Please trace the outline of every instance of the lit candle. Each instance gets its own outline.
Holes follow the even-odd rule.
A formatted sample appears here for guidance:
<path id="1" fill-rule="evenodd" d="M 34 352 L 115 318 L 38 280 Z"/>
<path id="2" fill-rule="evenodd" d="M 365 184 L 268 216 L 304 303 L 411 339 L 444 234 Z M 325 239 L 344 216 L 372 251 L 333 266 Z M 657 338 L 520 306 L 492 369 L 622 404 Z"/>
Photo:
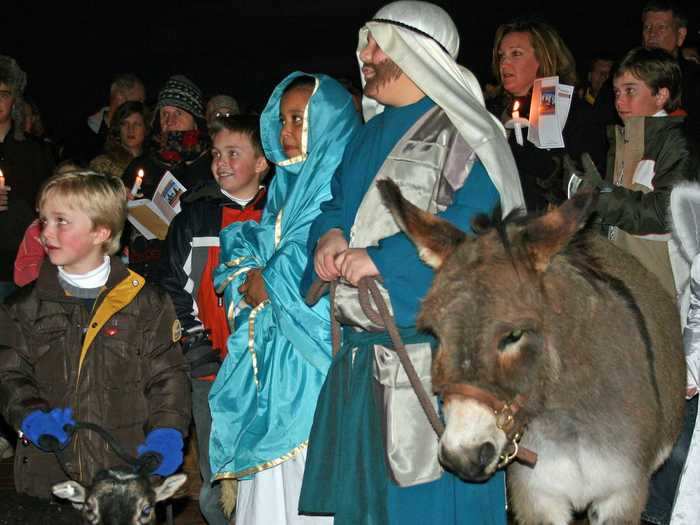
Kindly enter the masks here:
<path id="1" fill-rule="evenodd" d="M 139 169 L 135 180 L 133 186 L 131 190 L 131 195 L 136 196 L 139 192 L 143 181 L 144 173 L 143 169 Z"/>
<path id="2" fill-rule="evenodd" d="M 0 188 L 4 188 L 5 186 L 5 178 L 3 173 L 1 169 L 0 172 Z M 0 205 L 0 211 L 5 211 L 8 209 L 7 206 L 3 205 Z"/>
<path id="3" fill-rule="evenodd" d="M 519 120 L 520 118 L 519 111 L 519 101 L 515 101 L 513 107 L 513 111 L 512 116 L 514 129 L 516 138 L 516 142 L 521 146 L 523 146 L 523 137 L 522 133 L 521 124 Z"/>

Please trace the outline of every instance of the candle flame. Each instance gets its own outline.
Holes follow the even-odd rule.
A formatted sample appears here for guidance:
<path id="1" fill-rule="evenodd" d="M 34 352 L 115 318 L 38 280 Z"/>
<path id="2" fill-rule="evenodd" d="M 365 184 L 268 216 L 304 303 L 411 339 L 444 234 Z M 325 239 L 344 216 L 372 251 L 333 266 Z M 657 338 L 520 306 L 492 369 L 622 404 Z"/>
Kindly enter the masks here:
<path id="1" fill-rule="evenodd" d="M 137 175 L 137 177 L 143 178 L 144 174 L 144 170 L 143 169 L 139 169 Z"/>
<path id="2" fill-rule="evenodd" d="M 516 100 L 513 106 L 513 110 L 514 112 L 518 110 L 520 105 L 519 101 Z"/>

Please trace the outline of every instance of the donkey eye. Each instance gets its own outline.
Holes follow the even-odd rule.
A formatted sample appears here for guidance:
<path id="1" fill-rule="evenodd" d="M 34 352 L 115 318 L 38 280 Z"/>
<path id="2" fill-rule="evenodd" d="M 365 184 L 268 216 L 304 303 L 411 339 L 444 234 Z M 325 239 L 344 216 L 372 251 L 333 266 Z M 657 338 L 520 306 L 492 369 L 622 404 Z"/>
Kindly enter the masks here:
<path id="1" fill-rule="evenodd" d="M 525 331 L 521 329 L 517 329 L 512 331 L 502 338 L 498 345 L 499 350 L 505 350 L 507 347 L 516 343 L 521 339 L 525 332 Z"/>
<path id="2" fill-rule="evenodd" d="M 153 509 L 152 506 L 147 506 L 145 507 L 144 507 L 141 513 L 141 515 L 144 517 L 149 517 Z"/>

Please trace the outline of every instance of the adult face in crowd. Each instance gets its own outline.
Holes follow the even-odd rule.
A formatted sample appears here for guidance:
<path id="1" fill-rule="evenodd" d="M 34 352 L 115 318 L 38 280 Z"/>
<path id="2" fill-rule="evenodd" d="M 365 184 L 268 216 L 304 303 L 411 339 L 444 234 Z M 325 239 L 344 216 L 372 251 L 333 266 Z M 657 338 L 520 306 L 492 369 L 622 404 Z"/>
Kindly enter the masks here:
<path id="1" fill-rule="evenodd" d="M 145 103 L 145 88 L 141 80 L 133 74 L 124 74 L 116 77 L 110 86 L 109 110 L 106 119 L 107 123 L 111 126 L 111 121 L 115 114 L 118 108 L 127 102 L 136 102 Z"/>
<path id="2" fill-rule="evenodd" d="M 235 99 L 227 95 L 214 95 L 207 103 L 205 117 L 209 128 L 216 118 L 224 118 L 240 114 L 239 106 Z"/>
<path id="3" fill-rule="evenodd" d="M 665 50 L 675 56 L 678 54 L 678 49 L 682 46 L 687 34 L 687 27 L 685 27 L 680 17 L 676 16 L 672 10 L 657 11 L 655 10 L 648 10 L 643 13 L 642 18 L 642 34 L 643 46 L 649 49 L 658 48 Z"/>
<path id="4" fill-rule="evenodd" d="M 388 106 L 401 107 L 415 102 L 421 99 L 424 95 L 394 61 L 389 58 L 379 46 L 370 31 L 368 35 L 367 44 L 359 53 L 359 57 L 362 62 L 362 73 L 365 80 L 364 95 L 375 100 L 381 104 Z"/>
<path id="5" fill-rule="evenodd" d="M 500 83 L 501 88 L 512 97 L 526 96 L 530 91 L 536 78 L 558 75 L 561 83 L 576 85 L 576 69 L 573 57 L 557 32 L 550 26 L 541 22 L 527 21 L 525 22 L 514 22 L 502 25 L 497 29 L 492 56 L 492 68 Z"/>
<path id="6" fill-rule="evenodd" d="M 7 83 L 0 82 L 0 126 L 11 124 L 12 110 L 15 100 L 11 87 L 6 84 Z"/>
<path id="7" fill-rule="evenodd" d="M 128 102 L 119 107 L 115 115 L 115 130 L 118 134 L 119 143 L 135 157 L 141 155 L 143 149 L 143 145 L 148 132 L 146 109 L 143 103 L 137 102 Z"/>
<path id="8" fill-rule="evenodd" d="M 138 102 L 145 103 L 145 88 L 141 83 L 135 82 L 130 88 L 120 88 L 118 87 L 111 92 L 110 97 L 110 106 L 113 105 L 117 108 L 126 102 Z"/>
<path id="9" fill-rule="evenodd" d="M 173 106 L 167 105 L 160 108 L 159 113 L 160 124 L 162 132 L 187 131 L 197 129 L 196 121 L 193 115 L 183 109 Z"/>
<path id="10" fill-rule="evenodd" d="M 602 86 L 609 78 L 613 64 L 612 60 L 602 59 L 597 59 L 593 61 L 589 75 L 589 80 L 591 92 L 593 96 L 597 96 Z"/>

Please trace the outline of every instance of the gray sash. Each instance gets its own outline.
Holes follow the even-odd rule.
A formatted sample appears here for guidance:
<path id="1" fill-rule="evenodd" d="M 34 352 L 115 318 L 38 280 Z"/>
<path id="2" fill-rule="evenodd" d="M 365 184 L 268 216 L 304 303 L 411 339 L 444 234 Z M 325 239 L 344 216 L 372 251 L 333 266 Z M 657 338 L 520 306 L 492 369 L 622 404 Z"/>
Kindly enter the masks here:
<path id="1" fill-rule="evenodd" d="M 440 108 L 435 106 L 413 125 L 392 150 L 373 180 L 390 179 L 396 182 L 407 199 L 420 208 L 435 213 L 443 211 L 452 203 L 455 192 L 462 187 L 475 160 L 475 155 Z M 438 440 L 412 388 L 395 352 L 376 344 L 374 375 L 379 390 L 384 412 L 385 447 L 392 476 L 400 486 L 409 486 L 434 480 L 441 476 L 442 470 L 437 460 Z M 350 248 L 376 246 L 380 240 L 400 232 L 400 228 L 382 202 L 376 184 L 372 183 L 358 209 L 350 235 Z M 367 318 L 360 306 L 357 287 L 341 282 L 336 289 L 335 316 L 343 324 L 369 331 L 383 330 Z M 410 344 L 406 349 L 426 391 L 432 393 L 431 374 L 431 349 L 429 344 Z M 388 291 L 378 283 L 380 291 L 393 316 L 393 311 Z M 433 401 L 437 408 L 437 397 Z"/>

